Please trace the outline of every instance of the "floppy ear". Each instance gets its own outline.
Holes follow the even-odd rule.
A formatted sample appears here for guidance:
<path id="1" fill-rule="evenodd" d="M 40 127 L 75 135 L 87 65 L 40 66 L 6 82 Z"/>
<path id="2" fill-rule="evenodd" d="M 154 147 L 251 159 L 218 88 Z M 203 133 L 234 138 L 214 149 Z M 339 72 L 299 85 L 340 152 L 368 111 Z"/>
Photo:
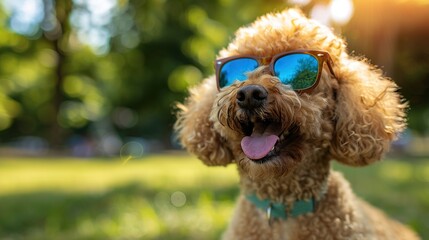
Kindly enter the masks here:
<path id="1" fill-rule="evenodd" d="M 232 162 L 233 156 L 224 139 L 215 131 L 213 122 L 209 120 L 213 103 L 216 97 L 217 91 L 215 80 L 211 77 L 204 80 L 201 84 L 190 90 L 190 95 L 186 100 L 184 105 L 180 104 L 177 106 L 180 110 L 177 115 L 177 120 L 174 127 L 178 134 L 181 143 L 190 153 L 194 154 L 199 158 L 207 165 L 226 165 Z"/>
<path id="2" fill-rule="evenodd" d="M 382 76 L 381 71 L 371 66 L 363 60 L 361 61 L 344 57 L 340 63 L 338 74 L 339 87 L 337 91 L 337 103 L 335 115 L 336 123 L 331 152 L 334 158 L 343 163 L 355 166 L 364 166 L 380 159 L 390 146 L 390 142 L 396 138 L 397 134 L 403 130 L 406 126 L 405 111 L 407 104 L 403 102 L 402 98 L 397 92 L 397 85 L 392 81 Z"/>

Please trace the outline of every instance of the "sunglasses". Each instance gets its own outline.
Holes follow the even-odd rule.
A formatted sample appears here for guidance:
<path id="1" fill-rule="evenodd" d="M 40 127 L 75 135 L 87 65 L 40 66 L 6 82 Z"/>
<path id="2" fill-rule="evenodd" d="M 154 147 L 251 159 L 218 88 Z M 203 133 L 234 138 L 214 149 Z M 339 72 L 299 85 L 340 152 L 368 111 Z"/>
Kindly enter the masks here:
<path id="1" fill-rule="evenodd" d="M 278 54 L 273 57 L 259 57 L 248 55 L 240 55 L 216 60 L 215 63 L 217 85 L 219 90 L 223 88 L 231 85 L 238 81 L 242 82 L 248 79 L 248 73 L 254 70 L 260 66 L 269 64 L 271 74 L 277 77 L 282 84 L 290 86 L 294 90 L 298 92 L 306 92 L 316 87 L 319 82 L 324 63 L 326 62 L 331 73 L 335 77 L 332 67 L 333 63 L 329 53 L 324 51 L 310 50 L 298 50 Z"/>

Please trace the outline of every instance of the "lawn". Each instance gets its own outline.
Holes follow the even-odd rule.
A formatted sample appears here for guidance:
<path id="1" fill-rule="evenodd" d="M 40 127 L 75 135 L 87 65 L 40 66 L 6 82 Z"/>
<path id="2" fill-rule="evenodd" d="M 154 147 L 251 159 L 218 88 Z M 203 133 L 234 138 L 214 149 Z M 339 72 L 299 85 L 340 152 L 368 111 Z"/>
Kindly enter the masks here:
<path id="1" fill-rule="evenodd" d="M 208 168 L 191 156 L 180 154 L 167 154 L 146 157 L 142 159 L 121 160 L 117 159 L 75 159 L 69 158 L 53 159 L 0 159 L 0 239 L 156 239 L 218 239 L 226 225 L 231 214 L 238 191 L 238 179 L 234 166 Z M 407 224 L 419 232 L 423 239 L 429 239 L 429 160 L 387 160 L 369 167 L 359 169 L 346 167 L 335 163 L 335 168 L 343 172 L 350 181 L 356 193 L 368 201 L 384 210 L 391 216 Z"/>

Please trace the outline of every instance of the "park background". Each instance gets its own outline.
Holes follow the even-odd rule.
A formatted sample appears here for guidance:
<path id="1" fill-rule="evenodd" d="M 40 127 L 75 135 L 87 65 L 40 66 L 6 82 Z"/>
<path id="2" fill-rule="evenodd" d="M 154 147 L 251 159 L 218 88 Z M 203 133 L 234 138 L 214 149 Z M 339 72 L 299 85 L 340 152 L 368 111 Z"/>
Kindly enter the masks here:
<path id="1" fill-rule="evenodd" d="M 366 168 L 357 169 L 334 164 L 334 168 L 343 172 L 359 195 L 417 231 L 424 239 L 429 237 L 429 1 L 425 0 L 258 0 L 238 1 L 224 0 L 0 0 L 0 239 L 218 239 L 230 216 L 238 191 L 238 179 L 233 165 L 226 168 L 208 168 L 181 150 L 172 130 L 176 102 L 184 101 L 187 88 L 213 73 L 213 62 L 217 52 L 230 41 L 236 29 L 263 14 L 297 5 L 308 15 L 328 25 L 336 32 L 344 36 L 353 55 L 368 57 L 401 87 L 400 91 L 409 103 L 408 118 L 409 127 L 394 144 L 386 160 Z"/>

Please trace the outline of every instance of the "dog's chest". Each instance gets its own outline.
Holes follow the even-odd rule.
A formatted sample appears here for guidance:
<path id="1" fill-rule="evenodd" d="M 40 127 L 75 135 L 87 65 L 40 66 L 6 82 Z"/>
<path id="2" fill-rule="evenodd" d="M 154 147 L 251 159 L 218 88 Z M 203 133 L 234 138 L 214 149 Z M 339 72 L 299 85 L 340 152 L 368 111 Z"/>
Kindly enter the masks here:
<path id="1" fill-rule="evenodd" d="M 295 224 L 296 226 L 296 221 L 292 220 L 283 220 L 276 223 L 272 223 L 270 228 L 271 230 L 272 235 L 272 239 L 277 240 L 292 240 L 292 237 Z"/>

